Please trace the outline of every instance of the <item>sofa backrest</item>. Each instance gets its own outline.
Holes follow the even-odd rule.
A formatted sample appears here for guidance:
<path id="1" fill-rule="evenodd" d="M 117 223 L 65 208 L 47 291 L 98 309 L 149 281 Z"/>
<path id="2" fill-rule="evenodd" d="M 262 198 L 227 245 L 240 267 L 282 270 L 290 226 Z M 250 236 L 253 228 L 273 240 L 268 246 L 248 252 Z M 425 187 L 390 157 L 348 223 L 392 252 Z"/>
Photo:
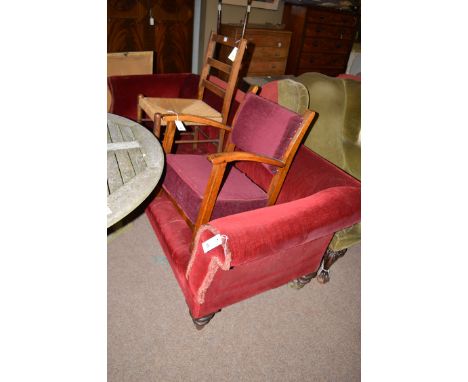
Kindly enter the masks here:
<path id="1" fill-rule="evenodd" d="M 361 82 L 348 79 L 330 77 L 320 73 L 304 73 L 295 80 L 305 85 L 309 93 L 309 108 L 318 113 L 317 121 L 306 137 L 305 145 L 356 178 L 360 180 L 360 125 L 361 113 L 360 108 Z"/>
<path id="2" fill-rule="evenodd" d="M 152 74 L 153 70 L 153 51 L 147 51 L 145 52 L 134 52 L 112 53 L 107 53 L 107 76 L 143 74 Z M 108 86 L 107 93 L 107 111 L 110 111 L 112 97 Z"/>

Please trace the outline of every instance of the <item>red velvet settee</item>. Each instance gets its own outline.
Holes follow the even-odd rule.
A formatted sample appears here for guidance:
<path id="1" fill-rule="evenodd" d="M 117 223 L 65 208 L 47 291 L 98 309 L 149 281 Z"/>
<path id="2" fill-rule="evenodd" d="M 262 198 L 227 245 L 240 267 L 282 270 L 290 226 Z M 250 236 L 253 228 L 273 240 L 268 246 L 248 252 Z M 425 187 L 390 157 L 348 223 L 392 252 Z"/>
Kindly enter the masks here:
<path id="1" fill-rule="evenodd" d="M 216 219 L 201 227 L 196 236 L 194 248 L 190 250 L 192 232 L 166 196 L 158 196 L 149 203 L 146 212 L 148 217 L 183 292 L 192 317 L 197 326 L 201 327 L 209 321 L 216 312 L 227 306 L 292 281 L 296 287 L 301 287 L 316 275 L 328 246 L 335 232 L 360 222 L 360 182 L 306 147 L 301 145 L 287 176 L 276 205 Z M 109 77 L 108 84 L 113 97 L 111 112 L 136 120 L 137 94 L 158 97 L 195 97 L 199 77 L 192 74 L 161 74 Z M 228 240 L 205 254 L 201 247 L 201 243 L 212 237 L 219 232 Z M 218 105 L 214 96 L 209 102 L 215 109 Z M 229 115 L 233 115 L 238 105 L 234 104 Z"/>

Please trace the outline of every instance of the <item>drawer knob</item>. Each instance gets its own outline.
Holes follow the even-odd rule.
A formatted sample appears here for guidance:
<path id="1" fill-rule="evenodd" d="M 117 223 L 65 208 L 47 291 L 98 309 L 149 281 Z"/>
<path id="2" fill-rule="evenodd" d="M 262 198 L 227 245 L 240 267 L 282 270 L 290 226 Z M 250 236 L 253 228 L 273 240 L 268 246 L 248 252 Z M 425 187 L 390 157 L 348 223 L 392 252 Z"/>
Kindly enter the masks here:
<path id="1" fill-rule="evenodd" d="M 277 47 L 280 47 L 278 48 L 282 47 L 282 43 L 280 42 L 278 42 L 277 45 Z"/>

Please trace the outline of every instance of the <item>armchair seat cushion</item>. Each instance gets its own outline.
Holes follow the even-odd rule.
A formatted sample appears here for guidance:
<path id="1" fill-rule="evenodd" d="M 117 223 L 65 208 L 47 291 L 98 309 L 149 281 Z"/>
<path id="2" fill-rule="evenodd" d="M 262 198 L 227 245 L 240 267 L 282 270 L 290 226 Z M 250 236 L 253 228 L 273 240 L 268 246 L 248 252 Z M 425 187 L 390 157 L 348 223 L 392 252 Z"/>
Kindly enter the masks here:
<path id="1" fill-rule="evenodd" d="M 199 155 L 168 154 L 166 160 L 166 174 L 163 186 L 167 193 L 172 196 L 185 213 L 192 223 L 196 221 L 199 210 L 211 172 L 212 166 L 205 156 Z M 219 193 L 212 215 L 212 220 L 217 218 L 267 206 L 267 194 L 246 176 L 234 167 L 231 167 Z"/>

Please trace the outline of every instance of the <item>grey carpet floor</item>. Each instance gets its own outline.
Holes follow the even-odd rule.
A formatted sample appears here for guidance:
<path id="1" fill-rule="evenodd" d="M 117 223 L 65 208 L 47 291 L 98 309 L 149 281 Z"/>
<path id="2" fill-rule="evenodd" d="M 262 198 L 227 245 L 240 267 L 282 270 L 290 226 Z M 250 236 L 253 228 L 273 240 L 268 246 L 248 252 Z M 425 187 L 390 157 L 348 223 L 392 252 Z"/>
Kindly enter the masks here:
<path id="1" fill-rule="evenodd" d="M 352 247 L 332 268 L 330 283 L 322 285 L 314 280 L 299 291 L 286 285 L 225 308 L 200 332 L 194 328 L 183 296 L 146 217 L 142 215 L 108 237 L 108 382 L 136 381 L 360 381 L 360 245 Z"/>

